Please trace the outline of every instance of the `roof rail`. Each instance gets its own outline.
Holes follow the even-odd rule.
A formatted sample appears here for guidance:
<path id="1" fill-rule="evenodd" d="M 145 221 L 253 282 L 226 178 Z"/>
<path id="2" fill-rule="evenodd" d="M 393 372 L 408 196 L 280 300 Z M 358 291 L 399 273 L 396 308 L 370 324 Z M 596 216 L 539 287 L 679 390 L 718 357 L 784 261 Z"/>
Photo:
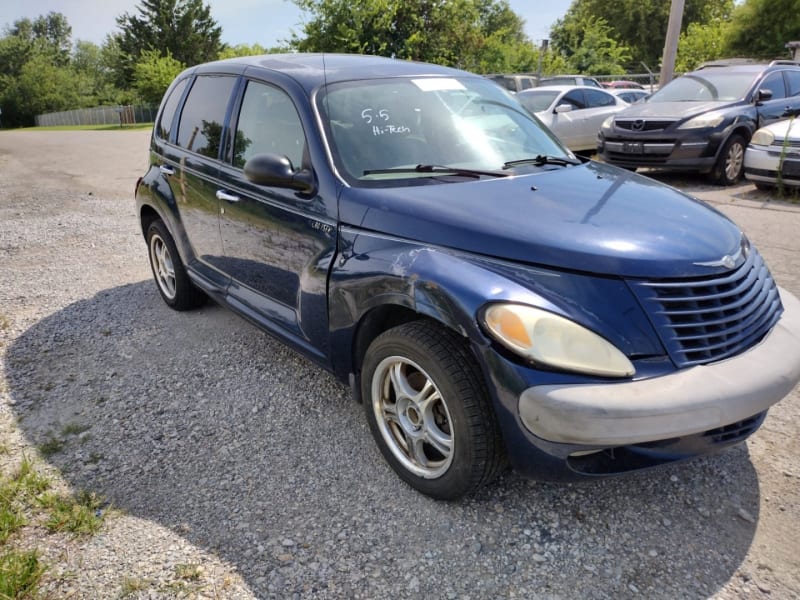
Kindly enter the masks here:
<path id="1" fill-rule="evenodd" d="M 799 62 L 787 59 L 778 59 L 770 62 L 769 66 L 783 65 L 792 66 L 800 66 Z"/>

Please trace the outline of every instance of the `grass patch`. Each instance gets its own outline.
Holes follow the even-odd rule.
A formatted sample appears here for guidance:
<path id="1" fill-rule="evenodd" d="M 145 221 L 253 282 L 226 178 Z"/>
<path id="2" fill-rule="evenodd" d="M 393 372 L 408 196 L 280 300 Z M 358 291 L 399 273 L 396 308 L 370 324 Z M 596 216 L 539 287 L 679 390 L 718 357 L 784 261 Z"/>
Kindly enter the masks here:
<path id="1" fill-rule="evenodd" d="M 120 591 L 119 598 L 124 598 L 149 588 L 151 584 L 149 580 L 137 578 L 126 578 L 123 581 Z"/>
<path id="2" fill-rule="evenodd" d="M 77 423 L 67 423 L 62 429 L 62 436 L 78 435 L 91 429 L 91 426 Z"/>
<path id="3" fill-rule="evenodd" d="M 65 444 L 64 440 L 63 440 L 51 435 L 49 439 L 38 446 L 39 451 L 43 457 L 49 457 L 59 452 L 64 448 Z"/>
<path id="4" fill-rule="evenodd" d="M 77 535 L 93 535 L 99 530 L 103 522 L 101 514 L 99 510 L 105 503 L 103 499 L 93 494 L 86 492 L 82 492 L 75 496 L 50 495 L 43 499 L 43 503 L 49 510 L 49 514 L 44 526 L 52 533 L 59 532 L 67 532 Z"/>
<path id="5" fill-rule="evenodd" d="M 179 564 L 175 566 L 175 576 L 181 579 L 195 582 L 200 580 L 204 571 L 202 566 L 197 564 Z"/>
<path id="6" fill-rule="evenodd" d="M 11 324 L 11 323 L 8 317 L 3 314 L 0 314 L 0 331 L 4 331 L 9 329 Z"/>
<path id="7" fill-rule="evenodd" d="M 140 123 L 129 125 L 110 124 L 104 125 L 75 125 L 53 126 L 31 127 L 17 129 L 19 131 L 78 131 L 82 130 L 93 131 L 105 131 L 112 130 L 116 131 L 123 130 L 136 130 L 149 129 L 153 127 L 153 123 Z"/>
<path id="8" fill-rule="evenodd" d="M 20 599 L 34 597 L 40 580 L 46 568 L 40 563 L 37 551 L 20 552 L 11 550 L 0 555 L 0 599 Z"/>

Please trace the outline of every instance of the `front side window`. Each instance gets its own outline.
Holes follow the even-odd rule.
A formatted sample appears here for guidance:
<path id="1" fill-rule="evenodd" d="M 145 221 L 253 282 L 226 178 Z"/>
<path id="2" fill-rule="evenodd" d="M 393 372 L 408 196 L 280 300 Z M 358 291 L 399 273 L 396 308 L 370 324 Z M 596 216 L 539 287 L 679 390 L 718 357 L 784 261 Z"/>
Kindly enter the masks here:
<path id="1" fill-rule="evenodd" d="M 612 95 L 598 89 L 596 90 L 584 90 L 586 101 L 589 108 L 612 106 L 616 105 L 616 100 Z"/>
<path id="2" fill-rule="evenodd" d="M 774 72 L 767 76 L 762 82 L 758 88 L 762 90 L 769 90 L 772 94 L 771 99 L 781 99 L 786 97 L 786 93 L 783 75 L 783 72 Z"/>
<path id="3" fill-rule="evenodd" d="M 789 96 L 795 96 L 800 95 L 800 71 L 787 71 L 785 72 L 787 84 L 789 89 Z"/>
<path id="4" fill-rule="evenodd" d="M 427 77 L 352 81 L 333 84 L 317 97 L 317 107 L 323 117 L 337 167 L 347 180 L 356 184 L 377 180 L 422 179 L 429 177 L 413 168 L 420 165 L 477 170 L 502 170 L 507 163 L 541 155 L 570 156 L 556 139 L 509 94 L 488 80 L 473 78 L 451 78 Z"/>
<path id="5" fill-rule="evenodd" d="M 183 108 L 178 129 L 177 144 L 188 151 L 195 152 L 213 158 L 218 158 L 224 121 L 228 103 L 237 78 L 230 76 L 208 76 L 204 75 L 198 77 L 193 84 Z"/>
<path id="6" fill-rule="evenodd" d="M 579 110 L 587 108 L 586 102 L 583 90 L 577 89 L 579 90 L 574 90 L 566 94 L 558 104 L 568 104 L 572 106 L 574 110 Z"/>
<path id="7" fill-rule="evenodd" d="M 236 134 L 234 140 L 234 166 L 242 168 L 248 159 L 256 155 L 268 153 L 288 157 L 295 169 L 301 167 L 305 141 L 305 136 L 299 116 L 291 99 L 285 92 L 272 86 L 251 80 L 247 85 L 239 114 Z"/>

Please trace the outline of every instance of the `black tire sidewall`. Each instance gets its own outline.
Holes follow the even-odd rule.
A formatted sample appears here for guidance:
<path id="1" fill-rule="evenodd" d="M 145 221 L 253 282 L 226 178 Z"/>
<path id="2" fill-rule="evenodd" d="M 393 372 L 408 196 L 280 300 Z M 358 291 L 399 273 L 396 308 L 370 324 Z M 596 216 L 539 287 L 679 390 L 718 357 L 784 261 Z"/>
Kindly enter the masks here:
<path id="1" fill-rule="evenodd" d="M 747 142 L 740 134 L 732 134 L 726 141 L 718 158 L 714 171 L 714 179 L 716 183 L 726 186 L 734 184 L 742 179 L 744 171 L 744 159 L 740 166 L 739 171 L 736 177 L 732 179 L 727 176 L 725 165 L 732 146 L 736 143 L 740 144 L 742 148 L 742 156 L 746 152 Z"/>
<path id="2" fill-rule="evenodd" d="M 473 442 L 476 434 L 475 427 L 465 410 L 467 404 L 483 401 L 477 396 L 482 391 L 457 386 L 434 352 L 418 344 L 411 338 L 396 334 L 390 331 L 377 338 L 370 347 L 363 364 L 361 382 L 364 407 L 370 429 L 383 456 L 399 476 L 410 485 L 425 494 L 437 499 L 448 500 L 459 498 L 474 488 L 477 468 Z M 384 359 L 391 356 L 402 356 L 419 365 L 433 381 L 441 394 L 450 415 L 453 444 L 453 458 L 449 469 L 437 479 L 426 479 L 407 470 L 390 449 L 379 427 L 373 406 L 371 389 L 375 370 Z"/>
<path id="3" fill-rule="evenodd" d="M 203 296 L 201 292 L 195 288 L 188 276 L 175 243 L 162 220 L 156 220 L 149 225 L 146 235 L 146 241 L 148 249 L 148 258 L 158 292 L 167 305 L 177 310 L 184 310 L 196 307 L 202 303 Z M 167 247 L 171 257 L 175 274 L 175 296 L 171 298 L 165 294 L 158 280 L 151 247 L 153 235 L 158 235 Z"/>

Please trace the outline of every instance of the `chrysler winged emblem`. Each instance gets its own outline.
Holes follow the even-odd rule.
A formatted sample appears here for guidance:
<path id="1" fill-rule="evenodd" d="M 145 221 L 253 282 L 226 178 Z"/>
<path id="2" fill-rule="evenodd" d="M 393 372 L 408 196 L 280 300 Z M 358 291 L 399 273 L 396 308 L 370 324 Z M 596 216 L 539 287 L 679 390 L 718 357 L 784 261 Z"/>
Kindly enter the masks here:
<path id="1" fill-rule="evenodd" d="M 727 269 L 732 269 L 735 267 L 738 260 L 742 254 L 742 247 L 733 255 L 725 255 L 721 259 L 714 261 L 692 263 L 698 266 L 717 267 L 723 267 Z"/>

